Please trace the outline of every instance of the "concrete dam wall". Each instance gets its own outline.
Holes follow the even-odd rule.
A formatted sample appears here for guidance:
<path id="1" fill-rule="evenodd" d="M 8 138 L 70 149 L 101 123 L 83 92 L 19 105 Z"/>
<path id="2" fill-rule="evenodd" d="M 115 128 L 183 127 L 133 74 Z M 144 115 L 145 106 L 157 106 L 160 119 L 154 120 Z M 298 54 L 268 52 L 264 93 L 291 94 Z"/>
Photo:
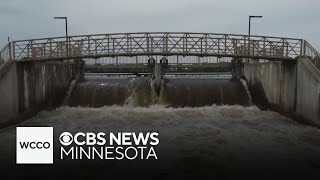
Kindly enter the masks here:
<path id="1" fill-rule="evenodd" d="M 297 61 L 290 61 L 259 63 L 249 63 L 243 65 L 242 74 L 248 85 L 249 92 L 241 79 L 205 77 L 168 77 L 160 80 L 164 82 L 159 91 L 154 88 L 154 80 L 149 77 L 123 77 L 117 78 L 88 76 L 69 87 L 70 83 L 74 79 L 81 68 L 76 60 L 75 63 L 42 61 L 15 62 L 10 60 L 4 64 L 0 71 L 0 125 L 19 121 L 31 117 L 41 110 L 49 110 L 61 106 L 62 102 L 66 105 L 73 107 L 99 107 L 116 105 L 121 106 L 146 107 L 157 104 L 167 107 L 198 107 L 215 105 L 234 105 L 251 106 L 251 100 L 261 109 L 278 111 L 285 115 L 292 117 L 302 122 L 320 126 L 320 72 L 307 60 L 301 59 Z"/>
<path id="2" fill-rule="evenodd" d="M 64 97 L 69 84 L 73 76 L 74 70 L 74 66 L 65 62 L 53 62 L 35 61 L 21 62 L 9 61 L 1 68 L 0 73 L 0 125 L 9 124 L 31 117 L 41 110 L 56 108 L 61 105 L 62 100 Z"/>
<path id="3" fill-rule="evenodd" d="M 263 63 L 248 63 L 243 65 L 243 75 L 247 82 L 254 102 L 256 105 L 263 109 L 268 109 L 276 111 L 293 118 L 301 122 L 310 124 L 320 126 L 320 71 L 314 67 L 308 59 L 300 59 L 296 61 L 271 62 Z"/>
<path id="4" fill-rule="evenodd" d="M 163 105 L 170 107 L 196 107 L 209 106 L 214 104 L 221 105 L 237 105 L 250 106 L 250 99 L 246 90 L 240 80 L 234 79 L 199 78 L 166 78 L 164 86 L 161 87 L 159 96 L 153 88 L 151 78 L 147 77 L 129 78 L 117 78 L 95 77 L 86 77 L 83 81 L 76 85 L 68 101 L 68 105 L 75 107 L 79 106 L 84 107 L 98 107 L 114 105 L 128 105 L 138 107 L 147 107 L 154 104 Z"/>

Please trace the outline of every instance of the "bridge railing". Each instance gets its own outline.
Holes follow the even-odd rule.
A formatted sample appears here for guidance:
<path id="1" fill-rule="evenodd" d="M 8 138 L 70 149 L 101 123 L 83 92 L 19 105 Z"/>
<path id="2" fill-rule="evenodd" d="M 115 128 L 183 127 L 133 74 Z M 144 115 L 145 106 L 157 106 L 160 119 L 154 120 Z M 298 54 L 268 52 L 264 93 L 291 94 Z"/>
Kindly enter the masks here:
<path id="1" fill-rule="evenodd" d="M 2 61 L 6 61 L 12 59 L 12 50 L 11 52 L 12 47 L 11 45 L 13 44 L 9 43 L 2 49 L 0 49 L 0 64 Z"/>
<path id="2" fill-rule="evenodd" d="M 299 39 L 261 36 L 252 36 L 228 34 L 198 33 L 122 33 L 118 34 L 106 34 L 64 37 L 41 39 L 36 39 L 13 42 L 13 60 L 41 59 L 62 59 L 85 58 L 113 57 L 120 56 L 157 56 L 155 55 L 166 56 L 178 55 L 185 56 L 197 56 L 204 57 L 208 56 L 242 58 L 267 59 L 271 60 L 286 59 L 292 59 L 303 55 L 302 48 L 303 40 Z"/>
<path id="3" fill-rule="evenodd" d="M 306 58 L 310 59 L 313 64 L 320 70 L 320 53 L 313 47 L 312 46 L 309 42 L 305 41 L 304 42 L 304 51 L 303 53 L 305 58 Z"/>

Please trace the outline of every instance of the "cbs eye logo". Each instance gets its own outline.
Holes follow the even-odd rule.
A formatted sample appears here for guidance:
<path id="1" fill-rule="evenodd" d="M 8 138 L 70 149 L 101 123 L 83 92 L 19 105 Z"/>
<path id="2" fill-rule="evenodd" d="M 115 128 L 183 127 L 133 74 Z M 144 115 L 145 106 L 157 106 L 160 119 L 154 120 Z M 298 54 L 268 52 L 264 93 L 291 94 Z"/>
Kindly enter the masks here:
<path id="1" fill-rule="evenodd" d="M 59 138 L 61 144 L 65 146 L 67 146 L 71 145 L 73 141 L 73 137 L 71 133 L 67 132 L 65 132 L 61 134 Z"/>

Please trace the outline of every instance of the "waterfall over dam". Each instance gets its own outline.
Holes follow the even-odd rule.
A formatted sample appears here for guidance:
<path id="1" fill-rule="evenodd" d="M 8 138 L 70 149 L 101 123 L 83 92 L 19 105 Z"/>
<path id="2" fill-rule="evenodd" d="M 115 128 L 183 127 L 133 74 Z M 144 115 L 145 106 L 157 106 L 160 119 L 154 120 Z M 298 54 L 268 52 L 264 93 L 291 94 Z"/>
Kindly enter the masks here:
<path id="1" fill-rule="evenodd" d="M 87 76 L 75 86 L 67 103 L 70 107 L 99 107 L 117 105 L 121 106 L 128 105 L 136 107 L 148 107 L 155 104 L 164 105 L 167 107 L 199 107 L 215 105 L 235 105 L 250 106 L 250 99 L 245 87 L 240 80 L 227 77 L 223 78 L 211 77 L 169 77 L 165 79 L 165 83 L 161 88 L 159 95 L 156 93 L 152 85 L 152 79 L 148 77 L 117 77 Z"/>

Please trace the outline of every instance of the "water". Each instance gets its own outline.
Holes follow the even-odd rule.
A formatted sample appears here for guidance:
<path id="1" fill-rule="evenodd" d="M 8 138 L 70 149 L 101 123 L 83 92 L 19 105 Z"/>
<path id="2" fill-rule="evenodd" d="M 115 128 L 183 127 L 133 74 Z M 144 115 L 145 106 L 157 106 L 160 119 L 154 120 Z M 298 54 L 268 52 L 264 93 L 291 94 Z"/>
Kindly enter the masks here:
<path id="1" fill-rule="evenodd" d="M 206 77 L 168 77 L 165 84 L 162 88 L 159 96 L 153 92 L 151 79 L 147 77 L 117 77 L 119 78 L 90 76 L 75 86 L 66 99 L 68 106 L 61 107 L 53 111 L 42 111 L 32 118 L 17 126 L 45 126 L 54 127 L 55 153 L 54 166 L 15 166 L 15 127 L 8 127 L 0 130 L 0 142 L 6 148 L 0 148 L 0 160 L 4 174 L 9 176 L 20 175 L 69 175 L 82 177 L 86 175 L 105 176 L 116 178 L 123 175 L 133 177 L 142 175 L 152 179 L 180 179 L 184 178 L 203 179 L 214 179 L 222 176 L 231 179 L 242 177 L 252 177 L 260 179 L 264 177 L 280 177 L 293 178 L 320 175 L 320 132 L 319 128 L 299 124 L 275 112 L 263 111 L 252 105 L 250 95 L 243 81 L 228 78 Z M 159 160 L 112 161 L 104 160 L 60 161 L 59 136 L 63 132 L 107 132 L 159 132 L 160 145 L 155 147 Z"/>
<path id="2" fill-rule="evenodd" d="M 56 142 L 60 133 L 65 131 L 76 132 L 82 131 L 87 132 L 151 132 L 155 131 L 160 133 L 160 144 L 156 149 L 160 161 L 124 162 L 113 162 L 102 160 L 103 162 L 86 162 L 79 161 L 55 165 L 61 167 L 58 172 L 63 174 L 67 170 L 78 174 L 81 166 L 81 173 L 93 173 L 97 175 L 111 175 L 118 171 L 126 173 L 125 169 L 132 170 L 137 173 L 142 169 L 141 173 L 148 172 L 156 172 L 153 179 L 178 179 L 192 176 L 196 178 L 235 177 L 247 175 L 261 178 L 270 175 L 278 175 L 282 173 L 287 177 L 298 177 L 295 175 L 319 175 L 320 169 L 320 130 L 314 127 L 303 125 L 286 118 L 275 112 L 261 111 L 256 107 L 230 106 L 213 106 L 190 108 L 167 108 L 163 106 L 153 105 L 148 108 L 127 106 L 113 106 L 97 108 L 65 107 L 58 108 L 54 111 L 43 111 L 31 119 L 20 124 L 19 126 L 51 126 L 55 128 Z M 0 144 L 6 144 L 7 148 L 0 148 L 0 162 L 6 162 L 15 159 L 15 132 L 15 127 L 9 127 L 0 130 Z M 35 169 L 29 168 L 23 174 L 31 174 L 38 171 L 37 166 Z M 13 167 L 7 166 L 8 172 Z M 57 154 L 60 149 L 55 149 Z"/>
<path id="3" fill-rule="evenodd" d="M 166 77 L 165 84 L 161 89 L 159 97 L 153 89 L 151 78 L 145 77 L 139 77 L 135 78 L 131 77 L 121 77 L 87 76 L 83 81 L 76 85 L 68 101 L 68 105 L 72 107 L 99 107 L 115 105 L 123 106 L 124 105 L 130 104 L 136 107 L 148 107 L 156 104 L 160 104 L 169 107 L 201 107 L 215 104 L 220 105 L 224 104 L 229 105 L 238 105 L 249 106 L 251 101 L 247 91 L 240 80 L 229 77 L 213 77 L 209 76 L 205 77 Z"/>

